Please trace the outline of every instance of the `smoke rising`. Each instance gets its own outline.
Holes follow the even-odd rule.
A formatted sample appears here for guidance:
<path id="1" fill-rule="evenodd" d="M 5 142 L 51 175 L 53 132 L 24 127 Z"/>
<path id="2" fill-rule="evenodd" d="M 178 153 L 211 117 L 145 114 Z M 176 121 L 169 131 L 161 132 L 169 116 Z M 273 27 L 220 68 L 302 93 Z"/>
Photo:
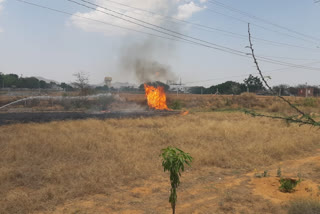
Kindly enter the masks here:
<path id="1" fill-rule="evenodd" d="M 133 74 L 135 79 L 140 83 L 159 81 L 164 82 L 168 80 L 175 80 L 177 79 L 176 75 L 172 72 L 171 67 L 165 63 L 170 52 L 172 52 L 173 47 L 165 42 L 150 38 L 151 39 L 146 40 L 141 43 L 135 43 L 131 44 L 123 49 L 123 55 L 120 62 L 122 67 L 122 69 L 125 73 L 129 73 Z"/>

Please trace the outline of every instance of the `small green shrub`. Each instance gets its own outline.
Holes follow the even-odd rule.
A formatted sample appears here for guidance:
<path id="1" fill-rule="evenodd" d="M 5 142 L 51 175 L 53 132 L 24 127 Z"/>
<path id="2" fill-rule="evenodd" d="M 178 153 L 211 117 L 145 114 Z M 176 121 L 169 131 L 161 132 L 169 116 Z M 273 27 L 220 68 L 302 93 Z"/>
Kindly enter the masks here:
<path id="1" fill-rule="evenodd" d="M 310 107 L 316 107 L 317 105 L 317 100 L 314 98 L 306 98 L 305 100 L 304 98 L 303 105 L 303 106 Z"/>
<path id="2" fill-rule="evenodd" d="M 281 177 L 282 173 L 280 166 L 277 171 L 277 177 Z"/>
<path id="3" fill-rule="evenodd" d="M 268 170 L 266 170 L 262 173 L 255 173 L 254 176 L 258 178 L 267 177 L 269 177 L 269 173 Z"/>
<path id="4" fill-rule="evenodd" d="M 169 108 L 176 110 L 180 110 L 183 106 L 183 103 L 179 100 L 174 100 L 169 106 Z"/>
<path id="5" fill-rule="evenodd" d="M 175 210 L 177 198 L 177 189 L 180 183 L 181 172 L 183 172 L 185 167 L 184 166 L 185 164 L 190 166 L 191 163 L 193 159 L 190 155 L 177 148 L 174 148 L 169 146 L 168 148 L 162 150 L 162 155 L 161 153 L 162 161 L 162 165 L 164 169 L 165 172 L 168 171 L 170 172 L 171 193 L 169 199 L 169 203 L 170 201 L 173 213 L 174 214 L 175 214 Z"/>
<path id="6" fill-rule="evenodd" d="M 298 199 L 291 201 L 289 204 L 288 214 L 319 214 L 320 212 L 320 202 L 319 200 L 311 199 Z"/>
<path id="7" fill-rule="evenodd" d="M 279 189 L 280 191 L 289 193 L 294 191 L 294 189 L 297 185 L 297 184 L 301 182 L 300 178 L 299 180 L 298 180 L 290 178 L 280 178 L 280 181 L 279 181 L 281 185 L 280 185 Z"/>

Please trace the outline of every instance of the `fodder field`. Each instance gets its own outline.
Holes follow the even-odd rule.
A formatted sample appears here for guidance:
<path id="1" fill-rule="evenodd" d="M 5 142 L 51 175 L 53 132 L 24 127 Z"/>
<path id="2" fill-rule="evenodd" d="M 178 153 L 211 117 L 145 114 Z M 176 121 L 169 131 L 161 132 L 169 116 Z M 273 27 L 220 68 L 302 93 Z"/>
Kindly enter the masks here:
<path id="1" fill-rule="evenodd" d="M 168 94 L 167 98 L 168 104 L 171 108 L 179 107 L 177 108 L 185 108 L 190 109 L 194 111 L 208 111 L 231 110 L 248 109 L 252 109 L 265 112 L 287 114 L 297 113 L 293 109 L 277 97 L 271 96 L 261 96 L 249 93 L 244 93 L 240 95 L 205 95 L 183 94 L 175 95 L 177 94 Z M 320 97 L 286 97 L 289 101 L 303 110 L 307 113 L 320 113 Z M 145 96 L 142 94 L 126 94 L 124 93 L 120 95 L 128 101 L 135 102 L 141 104 L 145 104 Z"/>
<path id="2" fill-rule="evenodd" d="M 243 211 L 247 213 L 281 213 L 280 205 L 256 196 L 245 187 L 250 184 L 238 183 L 236 189 L 228 190 L 228 179 L 224 179 L 226 188 L 206 186 L 211 182 L 220 182 L 228 175 L 243 175 L 246 180 L 245 174 L 257 170 L 262 170 L 285 161 L 313 156 L 320 147 L 320 137 L 319 130 L 306 126 L 288 125 L 280 121 L 261 118 L 253 118 L 241 113 L 215 112 L 197 112 L 184 116 L 178 116 L 98 121 L 94 120 L 55 122 L 43 124 L 19 124 L 0 127 L 0 213 L 41 213 L 45 212 L 68 213 L 170 213 L 170 207 L 167 201 L 169 186 L 168 175 L 163 172 L 159 155 L 160 150 L 170 145 L 175 146 L 191 154 L 195 158 L 192 166 L 181 180 L 186 182 L 178 196 L 181 204 L 185 199 L 189 202 L 181 207 L 181 213 L 238 213 Z M 87 203 L 84 207 L 75 210 L 74 200 L 90 200 L 97 202 L 105 200 L 101 209 L 96 209 Z M 137 187 L 143 183 L 153 188 L 150 194 L 126 190 Z M 203 203 L 196 198 L 205 193 Z M 314 172 L 310 178 L 320 181 Z M 207 194 L 218 194 L 217 199 Z M 98 195 L 106 199 L 91 198 Z M 63 207 L 72 204 L 68 209 Z"/>
<path id="3" fill-rule="evenodd" d="M 253 94 L 244 93 L 240 95 L 205 95 L 183 94 L 175 95 L 177 94 L 167 94 L 167 100 L 168 106 L 173 109 L 187 109 L 196 112 L 204 112 L 227 110 L 233 110 L 252 109 L 257 111 L 270 113 L 273 114 L 280 114 L 289 115 L 296 114 L 295 110 L 281 100 L 276 97 L 270 96 L 260 96 Z M 96 99 L 82 99 L 80 96 L 79 99 L 72 100 L 68 99 L 76 94 L 72 93 L 65 93 L 62 99 L 55 99 L 41 100 L 35 99 L 21 102 L 4 109 L 0 110 L 0 112 L 10 111 L 15 112 L 27 111 L 31 112 L 48 111 L 91 111 L 131 109 L 147 109 L 146 96 L 142 93 L 138 94 L 126 93 L 115 94 L 111 97 L 103 97 Z M 292 103 L 307 113 L 311 113 L 319 116 L 320 112 L 320 97 L 285 97 Z M 0 107 L 13 101 L 18 100 L 25 97 L 11 96 L 0 96 Z M 53 98 L 62 94 L 51 94 Z"/>

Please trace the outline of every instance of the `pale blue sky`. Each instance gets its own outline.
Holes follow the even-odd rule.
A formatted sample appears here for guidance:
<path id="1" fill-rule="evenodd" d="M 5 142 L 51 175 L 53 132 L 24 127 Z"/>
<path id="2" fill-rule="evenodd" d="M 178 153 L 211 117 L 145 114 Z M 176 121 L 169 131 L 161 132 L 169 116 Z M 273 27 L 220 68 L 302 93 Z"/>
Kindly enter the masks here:
<path id="1" fill-rule="evenodd" d="M 120 71 L 121 56 L 128 46 L 148 40 L 150 36 L 119 29 L 111 26 L 86 20 L 81 21 L 69 15 L 65 15 L 31 6 L 14 0 L 0 1 L 1 8 L 0 13 L 0 72 L 21 74 L 25 76 L 42 76 L 49 79 L 68 82 L 73 80 L 72 74 L 79 71 L 89 72 L 91 83 L 102 83 L 104 76 L 112 76 L 115 81 L 125 82 L 126 81 L 135 82 L 135 78 Z M 261 67 L 266 73 L 272 77 L 271 84 L 287 83 L 293 85 L 307 82 L 314 85 L 320 85 L 320 3 L 316 4 L 311 0 L 217 0 L 236 9 L 243 11 L 298 32 L 319 38 L 319 40 L 301 36 L 286 30 L 231 11 L 208 2 L 202 3 L 198 0 L 194 0 L 193 4 L 204 9 L 193 13 L 189 18 L 182 16 L 187 15 L 177 9 L 182 5 L 189 5 L 193 1 L 173 0 L 152 0 L 157 6 L 149 5 L 145 8 L 167 15 L 182 17 L 189 21 L 247 36 L 247 23 L 226 16 L 230 16 L 254 23 L 260 26 L 252 25 L 252 33 L 254 37 L 304 47 L 299 48 L 270 44 L 260 41 L 253 41 L 257 55 L 277 57 L 272 59 L 299 65 L 306 64 L 319 70 L 309 70 L 293 68 L 268 73 L 266 72 L 287 67 L 278 65 L 261 62 Z M 154 42 L 164 47 L 161 51 L 155 50 L 155 55 L 160 63 L 168 64 L 176 75 L 182 78 L 183 82 L 195 82 L 188 85 L 203 85 L 208 86 L 230 80 L 241 82 L 249 73 L 256 73 L 252 59 L 241 57 L 227 53 L 181 42 L 177 42 L 154 38 Z M 184 34 L 241 51 L 248 52 L 249 50 L 245 48 L 248 44 L 247 38 L 236 38 L 216 31 L 210 32 L 184 25 L 179 25 L 180 32 Z M 76 14 L 87 15 L 93 18 L 118 24 L 125 24 L 104 14 L 98 14 L 65 0 L 24 0 Z M 113 0 L 135 7 L 143 7 L 146 0 Z M 138 17 L 150 22 L 151 18 L 143 14 Z M 88 0 L 101 5 L 104 0 Z M 121 6 L 106 4 L 113 9 Z M 309 41 L 297 39 L 290 36 L 303 38 Z M 133 28 L 150 32 L 139 27 Z M 165 1 L 174 3 L 166 5 Z M 268 28 L 273 31 L 266 30 L 260 27 Z M 165 27 L 173 27 L 170 23 Z M 157 19 L 152 19 L 157 24 Z M 176 31 L 177 27 L 171 28 Z"/>

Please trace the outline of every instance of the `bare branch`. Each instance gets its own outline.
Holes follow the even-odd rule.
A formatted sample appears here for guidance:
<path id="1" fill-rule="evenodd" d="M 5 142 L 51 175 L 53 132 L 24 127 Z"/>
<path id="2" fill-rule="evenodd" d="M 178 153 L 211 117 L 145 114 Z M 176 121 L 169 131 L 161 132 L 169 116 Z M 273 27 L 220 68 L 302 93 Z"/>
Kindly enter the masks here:
<path id="1" fill-rule="evenodd" d="M 262 80 L 266 86 L 272 93 L 272 94 L 276 96 L 286 103 L 292 108 L 302 115 L 302 118 L 306 119 L 306 121 L 300 119 L 298 120 L 291 117 L 276 117 L 258 114 L 251 112 L 246 112 L 254 116 L 258 116 L 269 117 L 279 119 L 283 119 L 289 122 L 304 124 L 307 124 L 316 126 L 320 126 L 319 122 L 318 124 L 315 120 L 314 121 L 310 115 L 305 113 L 294 105 L 288 100 L 282 96 L 277 94 L 269 85 L 264 76 L 258 62 L 256 56 L 255 58 L 255 54 L 251 38 L 250 25 L 250 23 L 248 23 L 248 29 L 249 41 L 250 45 L 249 47 L 251 51 L 251 54 L 250 54 L 253 58 L 254 62 Z"/>

